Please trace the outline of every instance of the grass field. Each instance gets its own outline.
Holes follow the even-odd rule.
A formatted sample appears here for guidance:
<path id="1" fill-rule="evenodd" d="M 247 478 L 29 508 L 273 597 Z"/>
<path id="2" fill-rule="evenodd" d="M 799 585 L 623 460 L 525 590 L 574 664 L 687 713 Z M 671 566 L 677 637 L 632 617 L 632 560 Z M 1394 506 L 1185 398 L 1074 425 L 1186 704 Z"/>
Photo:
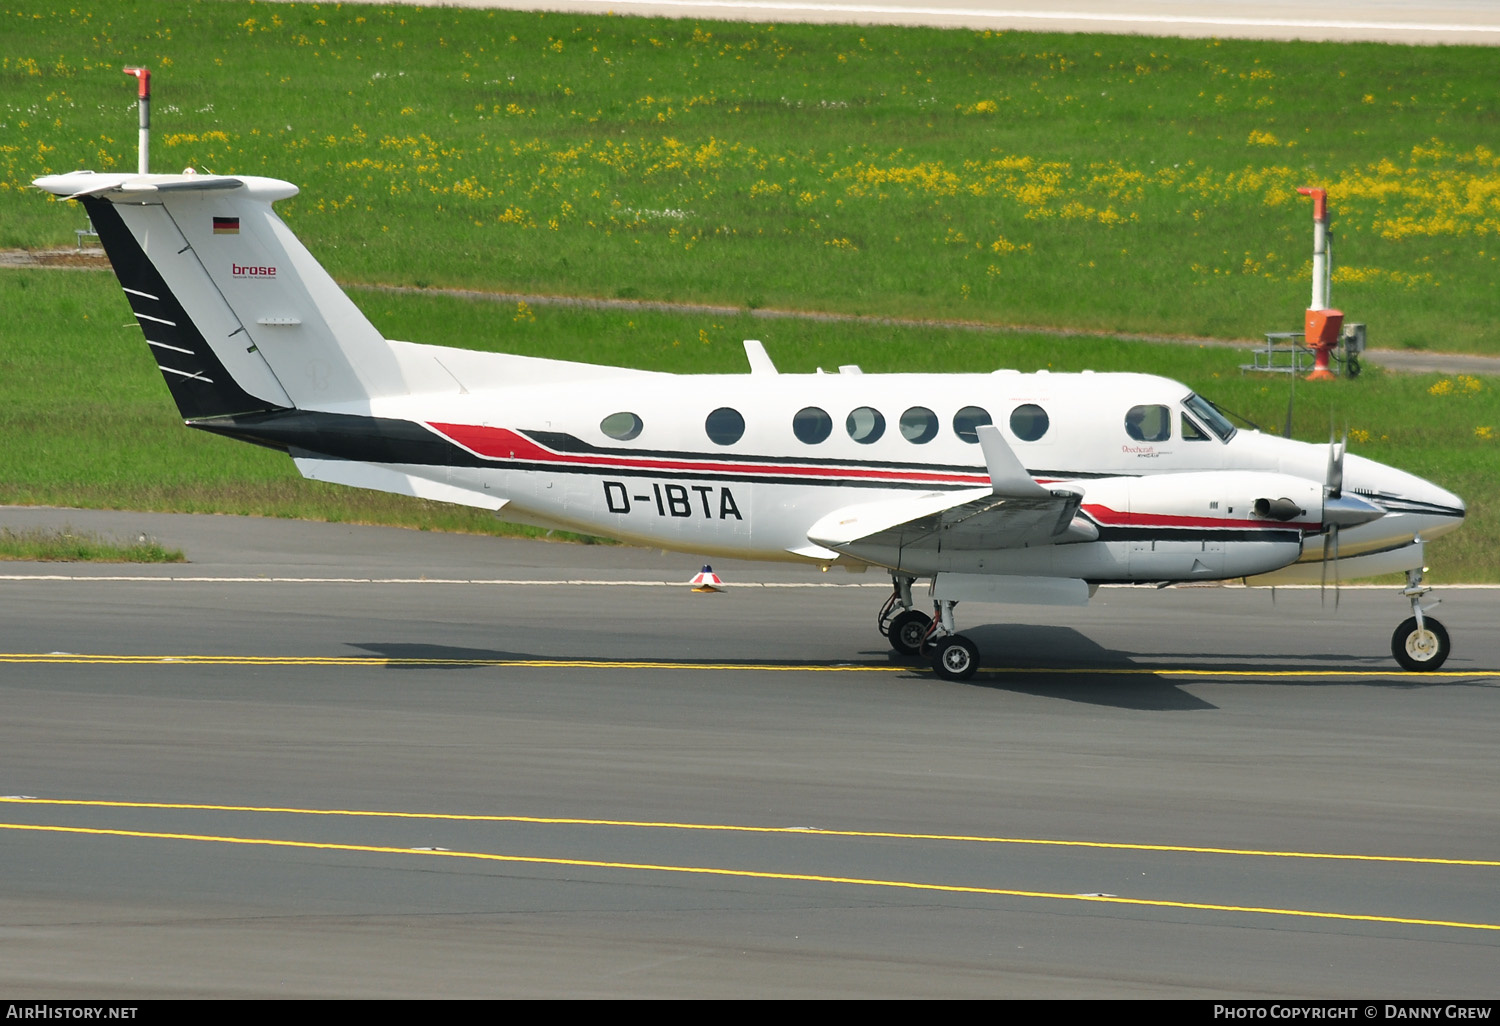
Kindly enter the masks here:
<path id="1" fill-rule="evenodd" d="M 69 527 L 54 531 L 44 530 L 18 531 L 0 527 L 0 560 L 59 562 L 166 563 L 186 562 L 182 551 L 165 549 L 158 541 L 143 536 L 134 541 L 124 542 L 102 537 L 90 532 L 78 532 Z"/>
<path id="2" fill-rule="evenodd" d="M 341 281 L 620 297 L 1230 337 L 1297 328 L 1307 299 L 1311 212 L 1294 187 L 1326 184 L 1336 221 L 1334 302 L 1371 326 L 1372 344 L 1497 352 L 1500 156 L 1491 151 L 1500 103 L 1491 50 L 737 24 L 361 6 L 175 2 L 0 6 L 0 247 L 71 245 L 82 214 L 28 188 L 33 176 L 77 167 L 134 168 L 134 83 L 119 66 L 143 62 L 155 70 L 154 166 L 284 176 L 305 190 L 277 208 Z M 308 483 L 278 454 L 183 430 L 115 284 L 102 273 L 0 270 L 0 502 L 257 513 L 488 531 L 496 522 L 475 511 Z M 741 370 L 741 337 L 760 337 L 784 371 L 855 362 L 869 370 L 1126 369 L 1167 373 L 1270 428 L 1284 419 L 1287 381 L 1241 377 L 1237 352 L 1019 334 L 666 313 L 506 307 L 442 296 L 354 291 L 354 298 L 389 336 L 685 372 Z M 1440 580 L 1500 579 L 1495 381 L 1367 374 L 1356 382 L 1300 387 L 1296 435 L 1317 440 L 1348 423 L 1354 450 L 1434 479 L 1470 500 L 1466 529 L 1433 547 L 1431 562 Z"/>
<path id="3" fill-rule="evenodd" d="M 134 81 L 119 74 L 123 63 L 147 63 L 156 73 L 154 166 L 270 174 L 298 182 L 305 194 L 279 208 L 341 278 L 791 307 L 1241 337 L 1298 327 L 1309 291 L 1310 207 L 1295 187 L 1326 184 L 1336 224 L 1334 299 L 1382 345 L 1499 351 L 1500 262 L 1500 91 L 1491 48 L 1348 45 L 701 22 L 399 7 L 84 0 L 0 10 L 0 247 L 70 242 L 79 216 L 25 194 L 28 180 L 45 171 L 134 166 Z"/>

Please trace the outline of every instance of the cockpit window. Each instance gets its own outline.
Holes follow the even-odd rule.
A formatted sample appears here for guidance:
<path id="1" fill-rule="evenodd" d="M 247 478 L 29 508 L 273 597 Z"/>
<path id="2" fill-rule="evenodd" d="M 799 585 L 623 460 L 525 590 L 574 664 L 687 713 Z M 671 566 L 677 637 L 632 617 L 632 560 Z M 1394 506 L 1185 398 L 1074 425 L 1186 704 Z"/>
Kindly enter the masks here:
<path id="1" fill-rule="evenodd" d="M 1189 417 L 1184 413 L 1180 416 L 1181 438 L 1186 441 L 1207 441 L 1209 436 Z"/>
<path id="2" fill-rule="evenodd" d="M 1223 442 L 1228 442 L 1237 431 L 1233 424 L 1208 400 L 1191 393 L 1183 401 L 1183 405 L 1198 417 L 1201 422 Z"/>
<path id="3" fill-rule="evenodd" d="M 1125 429 L 1130 438 L 1139 441 L 1156 442 L 1169 440 L 1170 436 L 1171 417 L 1167 407 L 1160 405 L 1142 405 L 1132 407 L 1125 417 Z"/>

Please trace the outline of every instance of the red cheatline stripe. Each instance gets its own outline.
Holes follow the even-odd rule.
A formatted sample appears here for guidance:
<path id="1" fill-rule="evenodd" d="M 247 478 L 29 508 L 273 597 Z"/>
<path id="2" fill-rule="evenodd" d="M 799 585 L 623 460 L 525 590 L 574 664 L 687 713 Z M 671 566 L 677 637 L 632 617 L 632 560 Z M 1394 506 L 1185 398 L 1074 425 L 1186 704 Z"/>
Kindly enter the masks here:
<path id="1" fill-rule="evenodd" d="M 540 445 L 512 430 L 479 426 L 428 422 L 427 426 L 474 453 L 486 458 L 587 466 L 622 467 L 670 472 L 719 473 L 746 475 L 756 474 L 813 478 L 847 478 L 982 485 L 990 483 L 987 475 L 919 471 L 894 471 L 859 468 L 681 460 L 559 453 Z"/>
<path id="2" fill-rule="evenodd" d="M 1080 509 L 1102 526 L 1244 529 L 1272 531 L 1318 531 L 1323 526 L 1319 523 L 1269 521 L 1263 520 L 1229 519 L 1116 511 L 1106 506 L 1095 504 L 1085 504 Z"/>

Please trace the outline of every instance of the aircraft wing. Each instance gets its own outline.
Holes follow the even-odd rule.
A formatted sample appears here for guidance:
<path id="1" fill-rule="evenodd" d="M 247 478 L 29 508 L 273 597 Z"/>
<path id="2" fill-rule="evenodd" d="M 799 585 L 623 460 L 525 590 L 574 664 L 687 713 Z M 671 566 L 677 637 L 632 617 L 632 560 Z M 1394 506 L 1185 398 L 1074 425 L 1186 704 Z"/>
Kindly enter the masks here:
<path id="1" fill-rule="evenodd" d="M 807 532 L 813 543 L 842 552 L 938 547 L 970 551 L 1012 548 L 1063 541 L 1088 540 L 1089 526 L 1072 527 L 1083 496 L 1078 488 L 1042 486 L 1033 480 L 993 425 L 977 429 L 991 479 L 991 487 L 937 493 L 849 506 L 825 516 Z"/>

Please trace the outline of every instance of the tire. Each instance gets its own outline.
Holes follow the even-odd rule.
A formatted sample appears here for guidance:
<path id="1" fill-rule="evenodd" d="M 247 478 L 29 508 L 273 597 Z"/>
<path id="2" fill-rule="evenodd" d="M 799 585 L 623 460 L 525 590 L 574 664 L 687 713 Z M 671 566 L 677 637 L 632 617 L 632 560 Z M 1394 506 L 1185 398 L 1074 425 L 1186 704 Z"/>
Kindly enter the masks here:
<path id="1" fill-rule="evenodd" d="M 1397 628 L 1392 637 L 1392 654 L 1403 669 L 1412 672 L 1430 672 L 1438 670 L 1450 655 L 1451 647 L 1448 635 L 1443 625 L 1433 617 L 1424 617 L 1425 630 L 1419 630 L 1416 618 L 1411 616 Z"/>
<path id="2" fill-rule="evenodd" d="M 892 648 L 902 655 L 910 656 L 918 654 L 931 624 L 931 618 L 914 608 L 899 613 L 890 623 L 888 629 L 888 638 Z"/>
<path id="3" fill-rule="evenodd" d="M 972 642 L 960 635 L 951 635 L 937 640 L 933 663 L 935 674 L 942 679 L 952 681 L 964 681 L 970 679 L 979 668 L 979 657 L 977 648 Z"/>

